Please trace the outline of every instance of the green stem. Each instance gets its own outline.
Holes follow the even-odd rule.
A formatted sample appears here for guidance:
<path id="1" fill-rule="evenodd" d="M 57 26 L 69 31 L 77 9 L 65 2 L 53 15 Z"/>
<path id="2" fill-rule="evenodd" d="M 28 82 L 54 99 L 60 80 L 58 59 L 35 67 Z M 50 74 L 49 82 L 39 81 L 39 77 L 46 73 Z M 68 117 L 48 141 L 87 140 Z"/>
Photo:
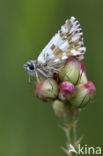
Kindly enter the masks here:
<path id="1" fill-rule="evenodd" d="M 74 139 L 76 139 L 75 136 L 76 136 L 75 129 L 76 128 L 74 124 L 75 123 L 72 123 L 69 129 L 70 141 L 71 144 L 74 145 L 76 140 Z"/>
<path id="2" fill-rule="evenodd" d="M 65 122 L 66 120 L 65 124 L 66 126 L 65 131 L 67 138 L 67 147 L 68 149 L 66 150 L 69 150 L 71 144 L 75 149 L 77 148 L 76 145 L 76 139 L 77 141 L 76 132 L 76 125 L 77 115 L 77 111 L 73 109 L 74 110 L 71 109 L 69 113 L 69 115 L 68 119 L 66 118 Z M 67 151 L 67 155 L 70 156 L 77 156 L 77 154 L 73 152 L 69 153 Z"/>

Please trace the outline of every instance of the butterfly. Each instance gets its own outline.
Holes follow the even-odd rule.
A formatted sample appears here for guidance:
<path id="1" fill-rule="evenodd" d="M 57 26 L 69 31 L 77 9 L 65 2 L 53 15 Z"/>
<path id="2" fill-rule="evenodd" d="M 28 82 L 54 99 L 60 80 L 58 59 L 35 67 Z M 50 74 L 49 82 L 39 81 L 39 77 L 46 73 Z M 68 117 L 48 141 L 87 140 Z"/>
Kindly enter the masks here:
<path id="1" fill-rule="evenodd" d="M 86 49 L 84 45 L 83 38 L 83 33 L 80 24 L 76 18 L 72 16 L 73 17 L 71 17 L 65 21 L 65 24 L 61 26 L 60 30 L 54 35 L 50 41 L 41 52 L 37 59 L 35 60 L 31 60 L 24 64 L 24 68 L 27 73 L 32 76 L 35 76 L 38 82 L 39 82 L 40 75 L 46 78 L 48 78 L 52 77 L 54 73 L 58 73 L 63 66 L 66 62 L 68 58 L 72 56 L 78 58 L 76 59 L 81 60 L 85 57 L 84 56 Z"/>

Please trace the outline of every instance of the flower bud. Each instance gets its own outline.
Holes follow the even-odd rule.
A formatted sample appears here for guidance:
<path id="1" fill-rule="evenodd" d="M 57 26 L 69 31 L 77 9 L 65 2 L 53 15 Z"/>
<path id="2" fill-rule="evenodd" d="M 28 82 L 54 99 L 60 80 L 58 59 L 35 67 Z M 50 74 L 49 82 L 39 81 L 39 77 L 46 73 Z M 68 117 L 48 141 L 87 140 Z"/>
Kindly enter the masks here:
<path id="1" fill-rule="evenodd" d="M 80 68 L 80 78 L 78 83 L 81 84 L 87 83 L 88 80 L 87 79 L 85 66 L 81 61 L 80 63 L 81 67 Z"/>
<path id="2" fill-rule="evenodd" d="M 45 99 L 53 99 L 57 97 L 59 92 L 59 88 L 56 82 L 56 81 L 51 78 L 47 79 L 43 81 L 36 85 L 35 94 L 38 98 Z"/>
<path id="3" fill-rule="evenodd" d="M 74 95 L 70 100 L 71 104 L 72 104 L 78 107 L 82 107 L 86 105 L 91 99 L 93 99 L 96 93 L 96 89 L 93 83 L 93 82 L 90 81 L 84 84 L 82 84 L 76 87 L 76 91 Z"/>
<path id="4" fill-rule="evenodd" d="M 68 81 L 74 84 L 76 84 L 78 81 L 80 74 L 80 65 L 79 61 L 75 58 L 71 57 L 71 59 L 70 57 L 64 67 L 60 70 L 59 75 L 60 80 L 64 81 Z"/>
<path id="5" fill-rule="evenodd" d="M 56 100 L 55 102 L 54 100 L 53 107 L 53 108 L 57 116 L 63 116 L 65 113 L 65 106 L 63 102 L 58 100 Z"/>
<path id="6" fill-rule="evenodd" d="M 59 87 L 60 89 L 59 98 L 62 100 L 69 99 L 74 92 L 75 92 L 75 88 L 73 84 L 69 82 L 64 82 L 60 83 Z"/>

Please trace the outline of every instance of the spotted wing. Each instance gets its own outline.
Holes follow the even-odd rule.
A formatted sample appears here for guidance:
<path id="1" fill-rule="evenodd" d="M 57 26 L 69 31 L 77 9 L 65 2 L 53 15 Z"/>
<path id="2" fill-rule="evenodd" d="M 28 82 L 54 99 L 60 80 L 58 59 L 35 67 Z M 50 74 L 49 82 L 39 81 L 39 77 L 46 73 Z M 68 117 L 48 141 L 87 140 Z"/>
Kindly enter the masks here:
<path id="1" fill-rule="evenodd" d="M 67 19 L 65 23 L 58 32 L 59 33 L 56 33 L 47 45 L 42 51 L 38 58 L 38 62 L 40 63 L 44 63 L 48 62 L 50 63 L 52 62 L 59 63 L 63 61 L 63 62 L 70 56 L 75 56 L 80 58 L 81 60 L 86 50 L 86 48 L 84 46 L 83 38 L 83 34 L 82 29 L 79 22 L 77 21 L 75 17 L 71 17 L 70 19 Z"/>

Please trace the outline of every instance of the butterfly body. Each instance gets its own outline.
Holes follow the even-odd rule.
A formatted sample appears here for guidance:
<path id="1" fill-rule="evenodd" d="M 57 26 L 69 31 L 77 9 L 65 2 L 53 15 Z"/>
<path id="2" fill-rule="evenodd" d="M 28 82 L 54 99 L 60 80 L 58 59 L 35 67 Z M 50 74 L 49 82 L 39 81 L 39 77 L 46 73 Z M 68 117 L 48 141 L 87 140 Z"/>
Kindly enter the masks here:
<path id="1" fill-rule="evenodd" d="M 83 60 L 83 55 L 85 54 L 86 48 L 84 47 L 83 36 L 82 30 L 80 25 L 78 21 L 77 21 L 75 17 L 71 17 L 70 19 L 66 20 L 65 24 L 64 24 L 58 32 L 58 33 L 55 34 L 47 45 L 42 51 L 36 60 L 28 62 L 24 65 L 24 69 L 30 74 L 28 75 L 36 76 L 38 80 L 40 76 L 41 75 L 45 77 L 52 77 L 54 73 L 58 73 L 59 71 L 63 66 L 68 58 L 71 56 L 75 57 L 81 60 L 82 58 Z"/>

